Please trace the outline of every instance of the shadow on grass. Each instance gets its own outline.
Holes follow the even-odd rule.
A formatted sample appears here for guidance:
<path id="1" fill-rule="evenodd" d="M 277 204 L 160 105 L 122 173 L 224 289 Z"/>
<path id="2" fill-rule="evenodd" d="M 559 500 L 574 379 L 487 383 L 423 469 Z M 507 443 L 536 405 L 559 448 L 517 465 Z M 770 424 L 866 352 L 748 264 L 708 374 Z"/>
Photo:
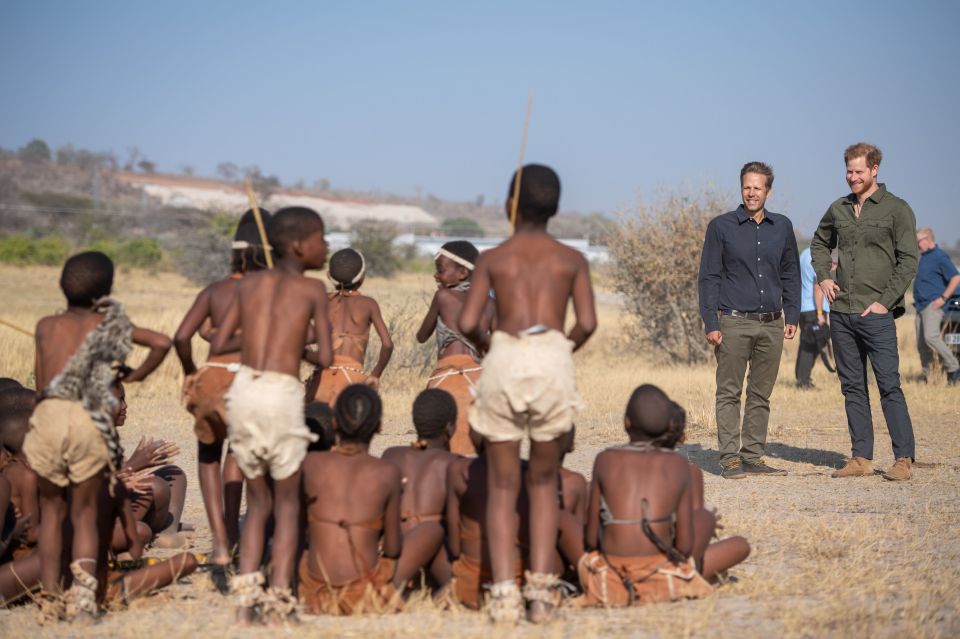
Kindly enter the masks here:
<path id="1" fill-rule="evenodd" d="M 808 448 L 802 448 L 774 442 L 767 444 L 765 452 L 768 458 L 833 468 L 839 468 L 843 466 L 847 459 L 845 455 L 832 451 Z M 699 444 L 685 444 L 680 447 L 681 451 L 688 456 L 689 460 L 705 472 L 715 475 L 721 475 L 720 460 L 720 454 L 718 450 L 705 448 Z"/>

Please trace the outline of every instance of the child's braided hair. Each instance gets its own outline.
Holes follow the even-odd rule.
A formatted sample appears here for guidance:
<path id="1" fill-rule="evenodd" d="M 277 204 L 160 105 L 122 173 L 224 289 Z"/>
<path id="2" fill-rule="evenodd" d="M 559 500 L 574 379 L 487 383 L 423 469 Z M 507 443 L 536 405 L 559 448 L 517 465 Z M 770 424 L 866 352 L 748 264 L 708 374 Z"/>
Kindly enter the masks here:
<path id="1" fill-rule="evenodd" d="M 686 412 L 680 405 L 673 401 L 670 401 L 670 417 L 667 432 L 661 436 L 661 447 L 672 449 L 678 445 L 684 433 L 686 422 Z"/>
<path id="2" fill-rule="evenodd" d="M 363 384 L 353 384 L 346 387 L 339 395 L 335 404 L 334 413 L 336 430 L 342 440 L 365 442 L 369 442 L 380 427 L 382 415 L 382 402 L 377 392 L 370 386 Z"/>

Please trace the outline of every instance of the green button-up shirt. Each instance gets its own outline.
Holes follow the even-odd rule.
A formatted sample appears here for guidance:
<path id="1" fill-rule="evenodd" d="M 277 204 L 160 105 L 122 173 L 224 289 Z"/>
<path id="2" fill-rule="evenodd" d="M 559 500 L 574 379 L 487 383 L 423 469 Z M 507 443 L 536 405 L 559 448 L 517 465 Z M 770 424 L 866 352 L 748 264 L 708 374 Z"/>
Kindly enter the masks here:
<path id="1" fill-rule="evenodd" d="M 916 272 L 918 261 L 915 215 L 906 202 L 887 191 L 884 184 L 879 184 L 877 191 L 864 201 L 859 218 L 855 215 L 856 196 L 852 193 L 835 201 L 823 216 L 811 244 L 812 259 L 818 282 L 833 278 L 840 288 L 835 301 L 831 305 L 832 312 L 851 313 L 862 313 L 871 303 L 878 302 L 898 316 L 903 313 L 903 296 Z M 838 266 L 836 276 L 832 275 L 830 251 L 838 247 Z"/>

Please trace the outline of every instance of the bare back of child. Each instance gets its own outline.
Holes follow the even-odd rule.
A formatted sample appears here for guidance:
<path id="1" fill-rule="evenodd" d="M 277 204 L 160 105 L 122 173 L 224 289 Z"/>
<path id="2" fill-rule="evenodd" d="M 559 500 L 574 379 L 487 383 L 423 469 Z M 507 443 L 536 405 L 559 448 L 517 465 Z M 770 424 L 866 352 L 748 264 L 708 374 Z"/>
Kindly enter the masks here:
<path id="1" fill-rule="evenodd" d="M 482 354 L 479 346 L 458 331 L 459 320 L 471 283 L 472 276 L 479 253 L 476 247 L 468 241 L 459 240 L 445 243 L 435 257 L 435 280 L 438 285 L 429 309 L 417 333 L 417 341 L 424 344 L 435 332 L 438 354 L 437 366 L 428 379 L 428 388 L 441 388 L 451 394 L 457 403 L 458 415 L 456 430 L 451 441 L 451 450 L 458 454 L 475 455 L 469 436 L 468 410 L 476 394 L 476 385 L 482 369 L 480 362 Z M 492 324 L 494 312 L 492 301 L 488 298 L 481 315 L 479 332 L 487 336 Z"/>
<path id="2" fill-rule="evenodd" d="M 711 543 L 717 530 L 720 516 L 717 512 L 706 507 L 704 492 L 704 481 L 703 470 L 689 461 L 691 496 L 694 520 L 694 546 L 692 555 L 701 574 L 708 582 L 715 583 L 731 568 L 745 560 L 750 555 L 750 545 L 743 536 L 733 536 Z M 671 401 L 670 435 L 663 443 L 663 448 L 672 449 L 685 441 L 686 414 L 683 408 Z"/>
<path id="3" fill-rule="evenodd" d="M 546 231 L 547 222 L 559 206 L 560 180 L 550 168 L 531 164 L 523 169 L 517 205 L 516 231 L 510 239 L 480 256 L 473 277 L 473 283 L 460 317 L 460 329 L 468 338 L 484 344 L 481 319 L 489 288 L 494 289 L 497 330 L 492 336 L 478 387 L 478 396 L 470 411 L 470 425 L 489 441 L 490 487 L 488 520 L 493 573 L 503 600 L 490 608 L 502 622 L 519 619 L 522 610 L 519 591 L 512 589 L 511 532 L 506 525 L 508 512 L 512 512 L 521 481 L 519 458 L 520 441 L 529 434 L 531 446 L 527 483 L 531 508 L 531 567 L 524 594 L 529 604 L 528 619 L 537 622 L 549 619 L 558 579 L 554 572 L 559 510 L 556 492 L 562 436 L 572 428 L 574 415 L 580 405 L 571 353 L 583 345 L 597 326 L 588 266 L 584 256 L 554 239 Z M 572 299 L 576 322 L 568 334 L 563 334 L 567 305 Z M 513 197 L 511 190 L 506 206 L 509 212 Z"/>
<path id="4" fill-rule="evenodd" d="M 413 420 L 417 433 L 417 441 L 410 446 L 391 447 L 384 452 L 381 458 L 392 463 L 401 471 L 403 489 L 401 503 L 401 527 L 404 535 L 402 552 L 396 569 L 395 582 L 400 585 L 406 584 L 424 569 L 436 585 L 449 581 L 450 569 L 443 543 L 444 536 L 443 515 L 446 502 L 446 474 L 448 465 L 459 457 L 450 451 L 450 441 L 457 422 L 457 404 L 448 392 L 438 389 L 427 389 L 419 394 L 413 405 Z"/>
<path id="5" fill-rule="evenodd" d="M 650 384 L 635 389 L 627 405 L 625 424 L 631 443 L 606 449 L 595 459 L 587 517 L 586 546 L 594 551 L 583 556 L 578 569 L 584 594 L 578 603 L 582 605 L 622 606 L 700 596 L 710 593 L 710 587 L 697 572 L 693 559 L 695 528 L 691 474 L 685 458 L 662 447 L 663 440 L 670 437 L 671 401 L 661 390 Z"/>
<path id="6" fill-rule="evenodd" d="M 333 362 L 329 367 L 316 369 L 307 384 L 307 400 L 320 401 L 334 406 L 338 393 L 348 385 L 354 383 L 366 383 L 375 389 L 379 388 L 380 378 L 392 355 L 393 343 L 379 306 L 373 298 L 361 294 L 359 290 L 365 279 L 365 262 L 362 254 L 350 247 L 336 252 L 330 260 L 328 274 L 336 290 L 329 295 L 328 313 L 332 334 Z M 377 363 L 368 376 L 364 371 L 364 365 L 371 326 L 376 330 L 381 343 Z"/>
<path id="7" fill-rule="evenodd" d="M 306 426 L 302 386 L 299 377 L 300 364 L 312 325 L 318 348 L 317 354 L 320 365 L 329 365 L 331 357 L 326 291 L 321 281 L 303 276 L 304 270 L 322 268 L 326 255 L 323 221 L 315 211 L 302 207 L 288 207 L 275 214 L 267 227 L 269 240 L 278 258 L 274 269 L 250 274 L 240 281 L 236 296 L 211 344 L 212 354 L 227 352 L 232 335 L 240 329 L 241 365 L 226 396 L 228 437 L 248 488 L 247 520 L 240 538 L 239 574 L 232 577 L 230 587 L 236 598 L 238 623 L 247 624 L 254 621 L 258 604 L 267 622 L 278 624 L 295 621 L 295 599 L 290 588 L 298 539 L 300 470 L 309 443 L 316 438 Z M 274 520 L 270 590 L 264 594 L 262 587 L 264 579 L 260 569 L 265 540 L 264 533 L 270 515 Z"/>
<path id="8" fill-rule="evenodd" d="M 478 455 L 476 458 L 461 458 L 450 463 L 447 470 L 447 500 L 446 511 L 448 552 L 452 560 L 451 579 L 441 596 L 449 597 L 467 608 L 479 609 L 483 603 L 483 589 L 490 589 L 491 606 L 496 604 L 498 592 L 493 571 L 491 553 L 488 541 L 490 514 L 488 509 L 490 468 L 487 455 L 488 445 L 482 436 L 471 430 L 471 436 Z M 511 564 L 510 582 L 515 589 L 522 582 L 524 571 L 529 565 L 529 502 L 526 489 L 521 487 L 517 500 L 506 517 L 505 525 L 511 532 L 510 558 Z M 527 463 L 521 462 L 521 472 L 528 472 Z"/>
<path id="9" fill-rule="evenodd" d="M 303 488 L 307 506 L 308 549 L 301 559 L 299 569 L 299 594 L 306 610 L 315 614 L 350 614 L 395 612 L 398 607 L 400 595 L 393 583 L 396 561 L 401 552 L 400 507 L 401 480 L 399 471 L 393 464 L 369 455 L 369 443 L 381 424 L 382 404 L 375 390 L 365 384 L 347 386 L 341 393 L 334 408 L 334 427 L 337 439 L 336 446 L 329 452 L 311 453 L 305 462 Z"/>
<path id="10" fill-rule="evenodd" d="M 240 362 L 239 336 L 224 353 L 208 357 L 206 363 L 198 369 L 193 360 L 191 341 L 196 333 L 212 337 L 222 324 L 245 274 L 266 269 L 266 253 L 271 247 L 263 245 L 252 209 L 242 215 L 234 236 L 231 260 L 231 275 L 208 286 L 201 291 L 182 321 L 174 337 L 174 344 L 184 372 L 183 396 L 186 408 L 195 417 L 194 429 L 198 442 L 198 478 L 213 540 L 210 562 L 219 566 L 228 565 L 231 559 L 231 549 L 238 541 L 239 496 L 229 495 L 225 500 L 226 484 L 230 474 L 238 475 L 235 458 L 229 452 L 222 474 L 223 445 L 227 435 L 225 394 L 229 389 Z M 219 590 L 225 593 L 226 585 L 224 568 L 215 568 L 210 573 Z M 233 480 L 230 490 L 235 493 L 242 490 L 242 476 Z M 260 209 L 263 223 L 268 223 L 271 217 L 268 211 Z"/>
<path id="11" fill-rule="evenodd" d="M 122 462 L 122 450 L 110 416 L 115 400 L 109 390 L 114 378 L 113 365 L 124 360 L 132 344 L 147 346 L 151 350 L 142 363 L 125 377 L 128 382 L 141 381 L 161 363 L 170 346 L 170 339 L 158 333 L 131 325 L 120 304 L 108 299 L 113 283 L 113 265 L 107 256 L 97 252 L 85 252 L 67 259 L 59 282 L 69 304 L 65 312 L 39 320 L 36 330 L 36 381 L 42 397 L 32 416 L 24 444 L 25 457 L 39 477 L 41 524 L 39 543 L 43 590 L 39 600 L 44 618 L 92 618 L 97 611 L 87 587 L 97 568 L 96 559 L 99 540 L 97 522 L 99 490 Z M 65 605 L 59 595 L 61 587 L 62 526 L 68 515 L 67 488 L 70 488 L 69 516 L 73 529 L 70 569 L 75 578 Z"/>

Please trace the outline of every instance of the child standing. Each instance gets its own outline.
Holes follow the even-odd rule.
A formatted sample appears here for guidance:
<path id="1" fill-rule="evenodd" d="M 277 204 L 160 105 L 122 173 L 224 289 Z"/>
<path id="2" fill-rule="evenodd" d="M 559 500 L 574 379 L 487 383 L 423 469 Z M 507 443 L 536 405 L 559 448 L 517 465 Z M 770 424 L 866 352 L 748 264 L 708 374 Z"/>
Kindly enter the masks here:
<path id="1" fill-rule="evenodd" d="M 458 327 L 459 318 L 470 287 L 474 269 L 479 253 L 476 247 L 468 241 L 452 241 L 444 244 L 435 257 L 436 271 L 434 277 L 438 287 L 427 313 L 417 333 L 418 343 L 424 343 L 435 331 L 438 353 L 437 366 L 430 376 L 427 388 L 442 388 L 453 396 L 457 404 L 458 417 L 450 448 L 453 453 L 464 455 L 474 455 L 475 451 L 469 436 L 468 410 L 476 395 L 476 384 L 481 372 L 481 353 L 478 345 L 459 332 Z M 479 331 L 485 335 L 489 332 L 494 313 L 492 303 L 487 303 L 484 308 Z"/>
<path id="2" fill-rule="evenodd" d="M 186 408 L 195 417 L 194 430 L 197 439 L 199 484 L 213 540 L 213 547 L 209 560 L 214 566 L 211 576 L 220 593 L 226 591 L 225 571 L 231 560 L 231 548 L 236 544 L 238 533 L 239 497 L 231 501 L 237 507 L 226 514 L 224 501 L 227 469 L 236 463 L 229 451 L 222 476 L 221 462 L 227 432 L 225 396 L 240 365 L 239 343 L 235 342 L 223 354 L 210 356 L 198 370 L 193 360 L 191 338 L 206 326 L 208 335 L 215 335 L 221 325 L 241 281 L 245 275 L 266 268 L 266 252 L 272 249 L 263 246 L 252 210 L 247 210 L 241 218 L 233 239 L 230 276 L 208 286 L 201 291 L 174 335 L 174 344 L 185 375 L 183 392 Z M 264 225 L 270 221 L 271 213 L 260 209 Z"/>
<path id="3" fill-rule="evenodd" d="M 510 239 L 480 256 L 458 324 L 463 334 L 483 347 L 487 343 L 482 321 L 490 287 L 495 293 L 497 331 L 493 334 L 478 386 L 478 396 L 468 415 L 472 428 L 487 439 L 489 497 L 487 507 L 488 536 L 494 585 L 490 613 L 493 620 L 517 621 L 522 611 L 520 593 L 513 581 L 516 531 L 511 519 L 520 489 L 520 441 L 529 436 L 531 443 L 527 486 L 530 502 L 530 567 L 523 594 L 529 604 L 528 617 L 532 622 L 546 621 L 551 615 L 558 579 L 554 572 L 559 510 L 557 484 L 564 434 L 573 428 L 573 419 L 579 404 L 572 353 L 586 342 L 597 326 L 588 264 L 582 254 L 557 241 L 547 233 L 547 222 L 558 210 L 561 183 L 555 172 L 546 166 L 533 164 L 523 167 L 516 211 L 516 231 Z M 576 322 L 569 334 L 563 334 L 567 306 L 572 299 Z M 505 209 L 511 211 L 513 178 Z"/>
<path id="4" fill-rule="evenodd" d="M 258 604 L 265 620 L 273 624 L 294 621 L 296 601 L 290 588 L 298 539 L 300 470 L 309 443 L 317 438 L 307 429 L 304 413 L 303 388 L 299 378 L 300 363 L 312 324 L 318 347 L 317 360 L 322 367 L 330 364 L 331 356 L 326 290 L 322 282 L 302 275 L 306 269 L 319 269 L 325 264 L 327 247 L 322 219 L 314 210 L 304 207 L 288 207 L 275 214 L 268 225 L 268 238 L 278 258 L 273 270 L 249 274 L 240 281 L 236 295 L 211 343 L 211 353 L 217 355 L 226 352 L 232 336 L 240 329 L 241 366 L 226 396 L 228 437 L 248 488 L 248 510 L 240 541 L 239 574 L 232 577 L 229 584 L 238 604 L 237 619 L 242 625 L 253 622 Z M 270 590 L 264 594 L 260 566 L 265 545 L 265 530 L 271 514 L 274 520 Z"/>
<path id="5" fill-rule="evenodd" d="M 140 381 L 159 366 L 170 347 L 170 340 L 164 335 L 132 325 L 118 302 L 109 298 L 113 281 L 113 263 L 101 252 L 85 252 L 67 259 L 59 282 L 69 305 L 64 312 L 42 318 L 36 326 L 36 384 L 42 390 L 40 401 L 33 414 L 23 448 L 29 464 L 39 476 L 41 523 L 39 543 L 43 592 L 39 598 L 42 615 L 47 618 L 92 618 L 96 613 L 96 560 L 98 549 L 98 497 L 105 482 L 115 480 L 115 472 L 122 464 L 123 453 L 111 416 L 116 403 L 110 388 L 114 380 L 113 363 L 124 362 L 134 343 L 151 349 L 143 363 L 126 377 L 127 382 Z M 69 557 L 73 583 L 63 608 L 60 596 L 63 525 L 68 513 L 74 532 Z"/>
<path id="6" fill-rule="evenodd" d="M 365 263 L 362 254 L 350 247 L 336 252 L 329 262 L 328 275 L 336 290 L 330 294 L 328 310 L 332 333 L 333 363 L 327 368 L 316 368 L 307 385 L 307 401 L 319 401 L 333 406 L 339 393 L 348 385 L 355 383 L 366 383 L 375 389 L 379 388 L 380 378 L 392 355 L 393 343 L 377 302 L 359 291 L 365 279 Z M 369 376 L 364 373 L 364 363 L 371 325 L 376 330 L 381 342 L 377 363 Z"/>

